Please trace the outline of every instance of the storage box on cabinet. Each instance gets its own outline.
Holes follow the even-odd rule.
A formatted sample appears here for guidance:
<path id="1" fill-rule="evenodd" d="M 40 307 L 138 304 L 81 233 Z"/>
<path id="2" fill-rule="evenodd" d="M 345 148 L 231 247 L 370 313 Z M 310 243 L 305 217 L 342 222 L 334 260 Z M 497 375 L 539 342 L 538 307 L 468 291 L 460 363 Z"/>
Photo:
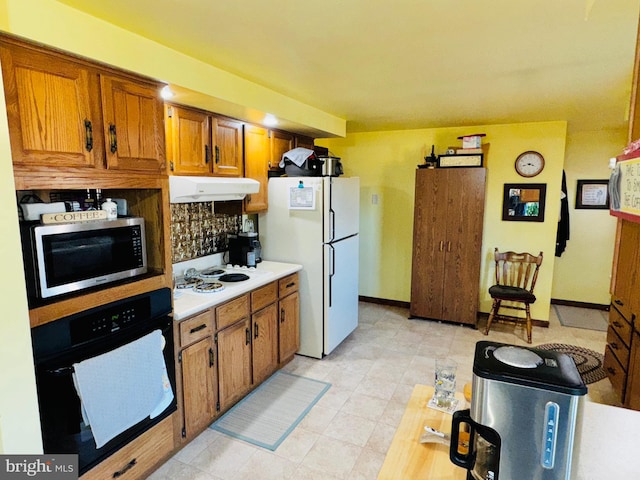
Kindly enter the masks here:
<path id="1" fill-rule="evenodd" d="M 81 480 L 94 480 L 118 478 L 124 480 L 135 480 L 147 478 L 153 469 L 157 467 L 162 460 L 170 455 L 174 448 L 173 429 L 174 413 L 147 431 L 92 469 L 82 475 Z"/>

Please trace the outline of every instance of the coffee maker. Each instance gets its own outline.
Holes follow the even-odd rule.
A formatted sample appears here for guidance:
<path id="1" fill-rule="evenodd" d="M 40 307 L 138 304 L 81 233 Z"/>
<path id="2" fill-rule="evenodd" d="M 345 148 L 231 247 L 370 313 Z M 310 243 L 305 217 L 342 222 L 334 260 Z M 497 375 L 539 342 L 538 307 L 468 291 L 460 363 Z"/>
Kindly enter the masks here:
<path id="1" fill-rule="evenodd" d="M 583 402 L 587 389 L 572 358 L 562 353 L 491 342 L 481 341 L 476 344 L 472 383 L 472 396 L 470 409 L 458 411 L 453 414 L 450 454 L 453 463 L 468 470 L 467 480 L 516 480 L 529 479 L 552 480 L 570 480 L 577 464 L 573 457 L 579 440 Z M 457 446 L 460 431 L 469 431 L 470 439 L 469 447 L 466 451 Z"/>
<path id="2" fill-rule="evenodd" d="M 229 264 L 250 267 L 255 267 L 257 263 L 261 262 L 261 246 L 259 241 L 258 234 L 255 230 L 253 219 L 246 219 L 244 223 L 244 231 L 240 233 L 228 235 L 229 249 Z"/>

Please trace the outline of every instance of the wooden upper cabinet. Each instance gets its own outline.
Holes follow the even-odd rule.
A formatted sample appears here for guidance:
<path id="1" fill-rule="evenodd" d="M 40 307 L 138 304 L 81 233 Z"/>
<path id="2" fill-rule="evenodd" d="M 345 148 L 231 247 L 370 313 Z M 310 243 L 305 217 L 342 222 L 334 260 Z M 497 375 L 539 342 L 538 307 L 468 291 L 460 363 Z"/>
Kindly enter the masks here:
<path id="1" fill-rule="evenodd" d="M 107 75 L 101 75 L 102 106 L 106 156 L 108 168 L 151 171 L 159 172 L 165 169 L 163 113 L 163 104 L 159 94 L 159 85 L 136 83 L 131 80 Z"/>
<path id="2" fill-rule="evenodd" d="M 204 112 L 175 106 L 165 106 L 166 127 L 167 153 L 170 169 L 173 173 L 182 174 L 205 175 L 210 174 L 212 169 L 211 126 L 210 115 Z"/>
<path id="3" fill-rule="evenodd" d="M 99 166 L 103 157 L 100 139 L 101 124 L 99 111 L 98 78 L 96 74 L 80 64 L 30 49 L 9 44 L 0 46 L 0 50 L 12 154 L 14 164 L 46 166 L 85 167 Z"/>
<path id="4" fill-rule="evenodd" d="M 146 173 L 162 173 L 165 167 L 165 153 L 163 119 L 163 104 L 159 94 L 161 84 L 125 75 L 119 76 L 110 69 L 67 55 L 3 38 L 0 50 L 13 161 L 16 166 L 34 167 L 80 167 L 134 170 Z"/>
<path id="5" fill-rule="evenodd" d="M 214 150 L 213 154 L 214 158 L 213 169 L 214 174 L 222 176 L 227 176 L 242 177 L 244 172 L 243 157 L 243 123 L 238 121 L 220 117 L 212 117 L 212 126 Z"/>
<path id="6" fill-rule="evenodd" d="M 251 125 L 246 125 L 244 133 L 245 163 L 245 176 L 256 180 L 260 182 L 260 188 L 258 193 L 248 195 L 245 199 L 245 213 L 252 213 L 266 210 L 268 206 L 267 188 L 268 176 L 269 148 L 269 143 L 268 130 L 262 127 Z"/>
<path id="7" fill-rule="evenodd" d="M 294 148 L 295 141 L 295 137 L 293 134 L 276 130 L 272 130 L 270 133 L 270 151 L 269 170 L 280 170 L 279 164 L 284 153 Z"/>

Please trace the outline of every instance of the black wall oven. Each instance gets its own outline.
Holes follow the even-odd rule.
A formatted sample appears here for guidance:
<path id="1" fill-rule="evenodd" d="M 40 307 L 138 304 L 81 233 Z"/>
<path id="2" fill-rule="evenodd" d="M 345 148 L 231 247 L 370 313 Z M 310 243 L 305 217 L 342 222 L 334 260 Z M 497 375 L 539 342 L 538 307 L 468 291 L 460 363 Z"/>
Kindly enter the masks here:
<path id="1" fill-rule="evenodd" d="M 107 457 L 158 423 L 176 410 L 173 323 L 171 315 L 171 289 L 165 288 L 115 302 L 33 328 L 32 335 L 40 416 L 45 454 L 74 453 L 79 454 L 79 470 L 81 475 Z M 91 428 L 83 421 L 82 406 L 73 379 L 73 365 L 83 361 L 112 351 L 139 339 L 156 330 L 160 330 L 166 342 L 162 351 L 174 399 L 161 413 L 153 418 L 148 417 L 118 435 L 98 449 Z"/>

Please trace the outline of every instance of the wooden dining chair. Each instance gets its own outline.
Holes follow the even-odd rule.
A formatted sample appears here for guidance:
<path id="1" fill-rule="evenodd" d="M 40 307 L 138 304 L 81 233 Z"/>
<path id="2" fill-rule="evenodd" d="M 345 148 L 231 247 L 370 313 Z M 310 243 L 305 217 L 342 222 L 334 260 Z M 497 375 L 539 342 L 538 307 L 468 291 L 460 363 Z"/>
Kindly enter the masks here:
<path id="1" fill-rule="evenodd" d="M 494 252 L 496 283 L 489 288 L 489 293 L 493 300 L 493 303 L 484 334 L 487 336 L 494 318 L 502 318 L 512 321 L 519 322 L 526 319 L 527 340 L 531 344 L 532 330 L 530 311 L 530 305 L 537 301 L 533 292 L 543 258 L 543 251 L 537 256 L 527 253 L 516 253 L 512 251 L 500 252 L 496 247 Z M 527 315 L 525 319 L 518 317 L 498 314 L 501 308 L 525 311 Z M 511 303 L 502 305 L 502 301 Z"/>

